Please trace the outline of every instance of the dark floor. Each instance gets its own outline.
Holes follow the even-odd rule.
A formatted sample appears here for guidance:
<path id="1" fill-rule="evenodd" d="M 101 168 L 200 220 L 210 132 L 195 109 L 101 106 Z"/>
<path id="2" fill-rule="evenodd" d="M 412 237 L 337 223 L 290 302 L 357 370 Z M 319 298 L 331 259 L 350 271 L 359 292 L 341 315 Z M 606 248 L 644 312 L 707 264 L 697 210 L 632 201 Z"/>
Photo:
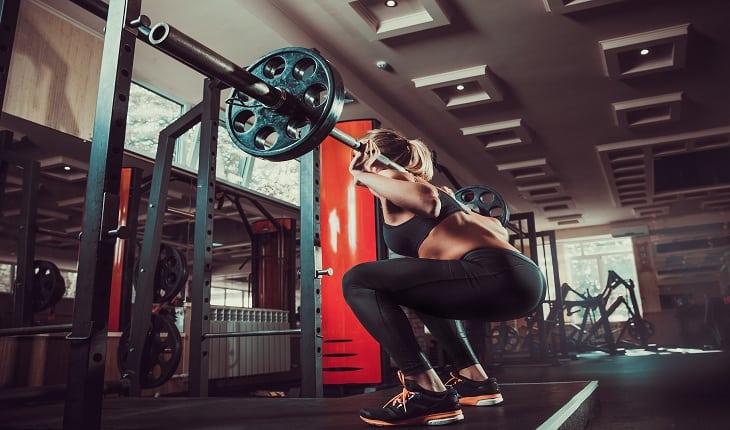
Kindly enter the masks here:
<path id="1" fill-rule="evenodd" d="M 599 409 L 587 425 L 589 430 L 631 430 L 686 429 L 699 430 L 730 429 L 730 353 L 675 350 L 668 349 L 655 352 L 639 350 L 627 351 L 627 355 L 612 356 L 602 353 L 583 354 L 576 360 L 563 360 L 560 365 L 504 365 L 488 369 L 502 383 L 505 401 L 501 406 L 490 408 L 471 408 L 464 411 L 467 419 L 448 428 L 511 430 L 533 429 L 540 425 L 562 405 L 569 401 L 584 383 L 558 384 L 571 381 L 598 381 L 597 393 Z M 273 399 L 237 398 L 179 399 L 172 398 L 114 399 L 104 402 L 104 429 L 156 429 L 171 426 L 177 429 L 258 429 L 271 428 L 292 430 L 369 428 L 357 419 L 358 407 L 380 405 L 398 389 L 385 390 L 356 396 L 319 399 Z M 59 429 L 63 412 L 62 402 L 0 408 L 0 429 Z"/>
<path id="2" fill-rule="evenodd" d="M 652 354 L 642 350 L 627 351 L 627 355 L 612 356 L 602 353 L 582 354 L 578 360 L 562 362 L 561 366 L 503 366 L 495 368 L 490 372 L 502 382 L 529 382 L 583 380 L 596 380 L 600 383 L 597 391 L 600 402 L 600 415 L 591 421 L 588 430 L 623 430 L 688 429 L 699 430 L 730 429 L 730 352 L 712 352 L 684 353 L 680 350 L 669 349 Z"/>
<path id="3" fill-rule="evenodd" d="M 392 389 L 346 397 L 309 399 L 287 398 L 218 397 L 214 398 L 116 398 L 104 400 L 101 429 L 106 430 L 146 430 L 172 428 L 179 430 L 354 430 L 372 428 L 359 419 L 357 412 L 360 407 L 381 407 L 392 395 Z M 543 428 L 552 430 L 557 428 L 569 417 L 584 424 L 577 428 L 583 428 L 587 418 L 589 406 L 584 411 L 580 409 L 594 390 L 595 382 L 571 382 L 567 383 L 517 384 L 504 384 L 503 393 L 511 402 L 491 407 L 463 407 L 464 419 L 447 427 L 453 430 L 511 430 Z M 0 430 L 61 430 L 64 404 L 58 401 L 26 405 L 1 411 Z"/>

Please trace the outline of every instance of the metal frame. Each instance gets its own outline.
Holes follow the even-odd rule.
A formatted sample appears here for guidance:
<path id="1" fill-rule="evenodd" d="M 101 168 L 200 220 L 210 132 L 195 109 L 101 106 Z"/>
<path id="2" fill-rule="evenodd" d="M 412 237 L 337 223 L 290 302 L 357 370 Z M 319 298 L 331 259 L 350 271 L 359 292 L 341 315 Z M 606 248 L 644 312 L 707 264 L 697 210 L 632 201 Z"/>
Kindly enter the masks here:
<path id="1" fill-rule="evenodd" d="M 209 354 L 209 343 L 205 335 L 210 331 L 210 291 L 212 270 L 213 216 L 215 202 L 216 160 L 221 83 L 207 78 L 204 86 L 201 119 L 198 175 L 197 180 L 195 231 L 193 257 L 194 261 L 191 291 L 192 304 L 191 308 L 190 339 L 190 394 L 197 396 L 208 396 Z"/>
<path id="2" fill-rule="evenodd" d="M 64 430 L 100 428 L 107 343 L 107 324 L 115 239 L 109 232 L 116 229 L 118 214 L 118 199 L 129 96 L 135 47 L 136 29 L 125 29 L 128 16 L 139 16 L 142 0 L 111 0 L 108 8 L 91 149 L 89 164 L 78 268 L 77 289 L 74 308 L 72 333 L 67 337 L 71 341 L 70 360 L 63 425 Z"/>
<path id="3" fill-rule="evenodd" d="M 551 308 L 551 315 L 548 316 L 549 322 L 557 324 L 560 344 L 559 346 L 558 355 L 565 358 L 569 356 L 565 335 L 564 307 L 559 272 L 556 238 L 555 230 L 536 232 L 536 238 L 540 238 L 544 259 L 547 261 L 545 254 L 546 243 L 550 248 L 550 259 L 553 269 L 552 280 L 546 278 L 546 288 L 553 289 L 554 298 L 543 301 L 549 303 Z M 548 336 L 552 331 L 548 330 Z M 553 321 L 550 317 L 555 318 Z M 546 338 L 546 341 L 550 340 Z"/>
<path id="4" fill-rule="evenodd" d="M 301 388 L 301 396 L 306 397 L 323 397 L 322 366 L 322 347 L 323 339 L 321 330 L 322 326 L 321 311 L 321 282 L 317 275 L 317 268 L 321 266 L 320 237 L 320 207 L 319 203 L 320 191 L 320 150 L 316 148 L 300 158 L 300 273 L 301 307 L 300 313 L 301 323 L 301 351 L 300 361 L 302 375 Z"/>
<path id="5" fill-rule="evenodd" d="M 140 16 L 141 0 L 111 0 L 108 6 L 98 1 L 72 1 L 106 20 L 105 34 L 93 132 L 79 258 L 76 299 L 72 325 L 53 328 L 59 331 L 70 328 L 70 361 L 63 424 L 64 430 L 100 428 L 104 382 L 111 276 L 113 265 L 114 244 L 119 232 L 118 223 L 119 191 L 129 95 L 136 39 L 148 33 L 149 29 Z M 219 118 L 220 92 L 223 86 L 218 80 L 206 79 L 202 107 L 183 117 L 161 133 L 159 153 L 165 161 L 156 167 L 157 178 L 168 177 L 176 127 L 184 128 L 200 118 L 201 130 L 195 229 L 191 324 L 190 393 L 197 396 L 206 396 L 208 389 L 208 350 L 213 218 L 215 187 L 215 159 Z M 288 335 L 302 333 L 302 396 L 322 396 L 321 363 L 321 330 L 319 284 L 315 252 L 319 239 L 319 171 L 318 150 L 302 157 L 302 249 L 313 251 L 302 254 L 302 330 L 283 330 L 277 334 Z M 166 192 L 167 181 L 153 178 L 148 217 L 140 259 L 138 299 L 131 310 L 129 365 L 134 369 L 139 369 L 142 348 L 134 348 L 144 341 L 151 302 L 147 289 L 151 288 L 153 271 L 148 265 L 159 251 L 162 197 Z M 2 1 L 2 22 L 17 21 L 18 1 Z M 135 371 L 126 376 L 132 394 L 140 393 L 139 376 Z M 23 239 L 26 244 L 34 243 L 35 228 L 25 225 Z M 33 200 L 29 198 L 24 205 L 26 213 L 32 210 Z M 30 167 L 27 171 L 30 182 L 38 172 Z M 227 336 L 249 336 L 261 333 L 228 333 Z M 14 25 L 3 26 L 14 37 Z M 35 217 L 27 216 L 26 221 L 34 223 Z"/>
<path id="6" fill-rule="evenodd" d="M 155 270 L 159 255 L 160 244 L 173 157 L 176 139 L 187 131 L 200 121 L 202 108 L 200 103 L 162 130 L 159 135 L 156 156 L 150 188 L 149 202 L 138 266 L 136 293 L 136 300 L 131 310 L 130 347 L 127 357 L 127 364 L 131 371 L 121 376 L 130 380 L 130 394 L 138 396 L 141 392 L 139 376 L 134 370 L 141 367 L 141 353 L 149 324 L 152 307 L 153 287 L 155 280 Z"/>
<path id="7" fill-rule="evenodd" d="M 17 266 L 13 292 L 13 326 L 17 328 L 32 326 L 34 311 L 33 306 L 32 289 L 34 269 L 35 244 L 37 228 L 36 220 L 37 214 L 37 193 L 39 186 L 40 165 L 39 161 L 18 159 L 9 154 L 4 154 L 4 159 L 21 167 L 23 171 L 22 183 L 23 193 L 21 198 L 19 231 L 17 239 Z"/>

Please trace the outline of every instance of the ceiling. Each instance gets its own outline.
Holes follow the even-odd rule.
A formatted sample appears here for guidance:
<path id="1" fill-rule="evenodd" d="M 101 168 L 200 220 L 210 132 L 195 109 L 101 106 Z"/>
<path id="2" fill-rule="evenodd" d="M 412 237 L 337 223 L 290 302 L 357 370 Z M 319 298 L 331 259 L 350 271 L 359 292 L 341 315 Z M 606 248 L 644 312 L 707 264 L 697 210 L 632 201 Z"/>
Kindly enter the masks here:
<path id="1" fill-rule="evenodd" d="M 730 149 L 730 33 L 727 26 L 730 4 L 727 0 L 398 0 L 398 6 L 387 9 L 381 0 L 219 0 L 215 2 L 186 2 L 184 8 L 175 0 L 145 0 L 141 7 L 153 24 L 165 21 L 236 64 L 249 65 L 269 52 L 290 45 L 317 49 L 338 70 L 353 101 L 345 105 L 341 120 L 371 118 L 426 142 L 458 184 L 440 172 L 434 181 L 449 185 L 485 184 L 496 189 L 508 200 L 511 212 L 535 212 L 537 230 L 603 226 L 620 229 L 683 218 L 700 225 L 730 220 L 730 181 L 721 162 Z M 201 75 L 144 43 L 137 44 L 133 77 L 140 82 L 192 104 L 201 101 Z M 38 0 L 85 28 L 101 35 L 103 21 L 66 0 Z M 274 202 L 274 210 L 288 216 L 292 208 Z M 700 151 L 710 157 L 696 158 Z"/>
<path id="2" fill-rule="evenodd" d="M 317 49 L 336 67 L 355 102 L 347 104 L 341 119 L 370 118 L 425 141 L 461 185 L 482 184 L 496 188 L 509 202 L 512 212 L 534 211 L 539 230 L 609 224 L 661 216 L 675 217 L 701 213 L 727 214 L 730 209 L 730 183 L 704 183 L 685 189 L 682 183 L 662 194 L 654 193 L 654 159 L 668 155 L 730 146 L 730 34 L 727 30 L 730 6 L 726 0 L 522 0 L 399 0 L 397 7 L 386 8 L 381 0 L 220 0 L 215 3 L 191 2 L 180 8 L 174 0 L 143 1 L 143 11 L 153 23 L 166 22 L 239 65 L 250 64 L 274 50 L 291 45 Z M 134 78 L 193 103 L 200 101 L 200 74 L 140 42 L 135 61 Z M 45 0 L 91 28 L 101 29 L 102 21 L 69 2 Z M 459 83 L 466 87 L 461 93 L 453 88 Z M 646 47 L 649 55 L 636 54 Z M 442 175 L 435 180 L 449 183 Z"/>

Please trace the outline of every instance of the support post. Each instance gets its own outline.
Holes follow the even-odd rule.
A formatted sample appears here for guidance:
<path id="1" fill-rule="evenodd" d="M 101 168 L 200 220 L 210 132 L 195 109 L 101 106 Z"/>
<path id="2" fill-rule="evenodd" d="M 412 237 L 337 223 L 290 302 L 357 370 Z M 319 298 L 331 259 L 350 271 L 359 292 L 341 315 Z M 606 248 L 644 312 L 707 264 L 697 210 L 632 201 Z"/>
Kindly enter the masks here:
<path id="1" fill-rule="evenodd" d="M 20 163 L 23 169 L 23 194 L 21 199 L 19 231 L 18 235 L 17 264 L 16 275 L 13 292 L 14 292 L 13 323 L 14 327 L 27 327 L 32 325 L 34 313 L 32 287 L 34 275 L 34 267 L 35 245 L 37 226 L 36 222 L 37 212 L 37 194 L 39 183 L 40 162 L 31 160 L 24 160 Z"/>
<path id="2" fill-rule="evenodd" d="M 301 308 L 300 313 L 302 334 L 300 359 L 301 367 L 301 397 L 323 397 L 322 373 L 321 296 L 320 292 L 321 282 L 316 276 L 317 264 L 321 267 L 321 261 L 317 262 L 317 255 L 322 255 L 318 251 L 320 247 L 319 196 L 320 161 L 320 152 L 318 147 L 300 158 L 300 267 Z"/>
<path id="3" fill-rule="evenodd" d="M 221 86 L 218 80 L 206 79 L 204 86 L 201 118 L 198 173 L 197 177 L 195 230 L 193 258 L 194 259 L 191 292 L 192 301 L 190 327 L 190 343 L 189 392 L 191 396 L 208 397 L 209 355 L 209 341 L 205 336 L 210 330 L 210 296 L 212 269 L 213 228 L 215 200 L 216 162 Z"/>
<path id="4" fill-rule="evenodd" d="M 125 30 L 127 16 L 136 18 L 140 14 L 141 0 L 111 0 L 106 24 L 92 141 L 89 164 L 78 268 L 78 276 L 72 330 L 68 337 L 71 342 L 67 388 L 63 424 L 63 430 L 100 429 L 107 344 L 107 325 L 115 238 L 107 237 L 106 230 L 110 225 L 116 226 L 118 219 L 118 198 L 132 70 L 135 46 L 136 29 Z"/>

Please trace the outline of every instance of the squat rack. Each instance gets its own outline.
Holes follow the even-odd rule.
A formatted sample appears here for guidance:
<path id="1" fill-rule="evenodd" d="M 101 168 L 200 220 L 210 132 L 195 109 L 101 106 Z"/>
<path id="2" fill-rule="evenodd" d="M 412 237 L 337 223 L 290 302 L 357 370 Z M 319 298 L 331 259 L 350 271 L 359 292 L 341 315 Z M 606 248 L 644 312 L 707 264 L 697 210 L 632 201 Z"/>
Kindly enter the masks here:
<path id="1" fill-rule="evenodd" d="M 108 5 L 98 0 L 70 0 L 106 22 L 102 58 L 91 149 L 79 256 L 77 285 L 73 319 L 70 329 L 70 361 L 63 421 L 63 429 L 94 429 L 100 427 L 103 394 L 111 278 L 115 242 L 118 237 L 119 188 L 136 37 L 146 41 L 150 25 L 141 14 L 141 0 L 111 0 Z M 181 117 L 160 133 L 158 155 L 167 161 L 160 166 L 156 163 L 140 260 L 138 297 L 151 297 L 143 288 L 151 288 L 154 271 L 144 266 L 153 260 L 159 247 L 167 184 L 175 139 L 199 121 L 201 125 L 200 150 L 196 207 L 192 288 L 190 371 L 190 395 L 207 396 L 209 325 L 213 219 L 215 199 L 215 159 L 219 118 L 220 91 L 230 85 L 209 77 L 204 84 L 203 102 Z M 301 157 L 301 255 L 300 259 L 301 311 L 301 349 L 302 397 L 322 396 L 321 359 L 320 276 L 324 275 L 316 250 L 319 245 L 319 151 L 315 150 Z M 0 0 L 1 36 L 8 49 L 0 57 L 1 65 L 9 65 L 20 0 Z M 132 309 L 130 345 L 142 345 L 152 302 L 138 299 Z M 139 368 L 142 347 L 129 349 L 129 368 Z M 139 375 L 127 375 L 132 395 L 139 392 Z M 0 95 L 4 95 L 8 66 L 0 77 Z M 300 330 L 283 330 L 273 334 L 289 335 Z M 229 336 L 248 336 L 256 333 L 230 333 Z M 192 49 L 209 50 L 196 42 Z M 68 325 L 53 330 L 67 331 Z M 213 57 L 210 70 L 216 70 Z M 32 329 L 18 327 L 22 333 Z M 215 75 L 199 69 L 204 75 Z"/>

